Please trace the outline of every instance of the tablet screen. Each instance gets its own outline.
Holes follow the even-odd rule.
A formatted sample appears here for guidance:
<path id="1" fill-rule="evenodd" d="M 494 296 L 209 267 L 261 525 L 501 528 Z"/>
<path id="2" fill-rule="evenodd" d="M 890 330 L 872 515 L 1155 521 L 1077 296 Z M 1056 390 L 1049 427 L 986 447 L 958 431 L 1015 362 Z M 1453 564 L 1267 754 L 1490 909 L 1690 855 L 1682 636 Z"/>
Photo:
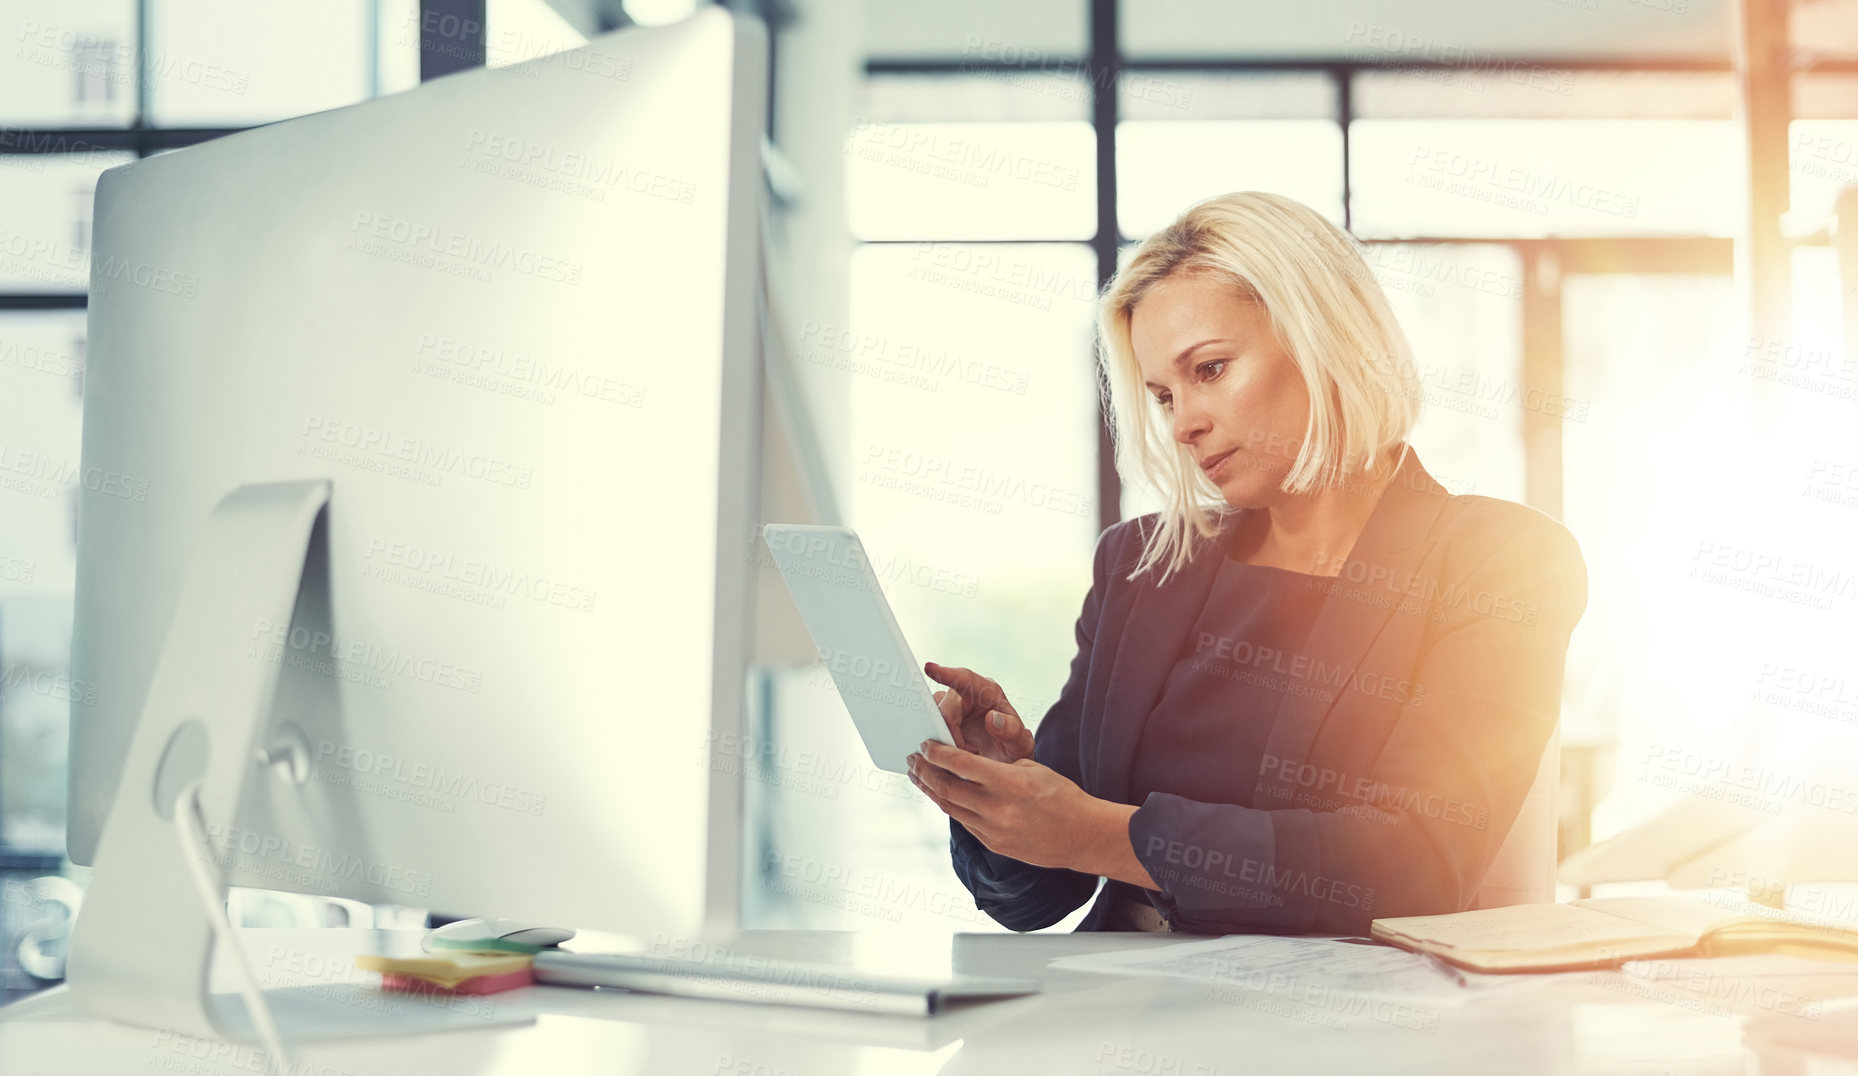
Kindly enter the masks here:
<path id="1" fill-rule="evenodd" d="M 809 630 L 818 653 L 856 725 L 874 764 L 893 773 L 907 773 L 906 759 L 927 739 L 953 744 L 920 665 L 907 644 L 855 532 L 843 527 L 769 524 L 762 534 Z"/>

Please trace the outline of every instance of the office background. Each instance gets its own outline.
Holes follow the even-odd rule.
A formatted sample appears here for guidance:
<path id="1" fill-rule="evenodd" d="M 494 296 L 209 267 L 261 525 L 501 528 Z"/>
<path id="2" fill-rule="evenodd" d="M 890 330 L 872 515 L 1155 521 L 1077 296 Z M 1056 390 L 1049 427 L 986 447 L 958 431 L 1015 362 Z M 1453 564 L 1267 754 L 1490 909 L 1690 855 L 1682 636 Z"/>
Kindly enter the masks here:
<path id="1" fill-rule="evenodd" d="M 1497 5 L 1441 0 L 1320 0 L 1292 11 L 1248 0 L 769 1 L 761 9 L 775 29 L 770 141 L 773 335 L 798 400 L 773 401 L 765 478 L 770 513 L 832 510 L 861 531 L 918 656 L 987 672 L 1036 721 L 1062 686 L 1096 533 L 1149 503 L 1117 480 L 1099 410 L 1089 324 L 1094 293 L 1127 249 L 1194 199 L 1243 187 L 1278 191 L 1312 204 L 1359 237 L 1415 348 L 1427 397 L 1416 445 L 1451 489 L 1524 501 L 1563 519 L 1583 544 L 1593 597 L 1570 650 L 1562 731 L 1563 855 L 1686 799 L 1791 798 L 1858 753 L 1858 688 L 1845 671 L 1858 633 L 1858 387 L 1846 356 L 1832 202 L 1858 179 L 1858 5 L 1848 0 L 1525 0 Z M 101 169 L 258 124 L 400 91 L 456 66 L 529 60 L 613 26 L 676 17 L 677 0 L 489 0 L 474 30 L 472 5 L 413 0 L 12 0 L 0 14 L 0 890 L 0 986 L 29 991 L 50 971 L 84 872 L 62 863 L 66 724 L 88 688 L 67 675 L 81 428 L 89 205 Z M 945 820 L 903 780 L 870 768 L 823 672 L 805 665 L 796 621 L 766 623 L 741 766 L 748 775 L 747 925 L 880 930 L 995 930 L 948 869 Z M 244 893 L 239 912 L 251 923 L 396 922 L 411 912 Z M 1752 760 L 1762 788 L 1731 787 L 1723 775 Z"/>

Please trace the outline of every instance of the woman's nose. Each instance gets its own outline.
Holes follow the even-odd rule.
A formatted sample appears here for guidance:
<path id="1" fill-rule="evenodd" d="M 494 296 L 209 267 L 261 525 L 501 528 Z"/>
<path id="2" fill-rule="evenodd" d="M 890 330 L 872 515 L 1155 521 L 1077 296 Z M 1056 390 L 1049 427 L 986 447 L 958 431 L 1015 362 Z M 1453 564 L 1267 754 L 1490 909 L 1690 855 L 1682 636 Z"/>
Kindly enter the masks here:
<path id="1" fill-rule="evenodd" d="M 1206 432 L 1210 425 L 1204 412 L 1194 405 L 1177 403 L 1173 416 L 1173 436 L 1179 442 L 1185 444 L 1191 443 Z"/>

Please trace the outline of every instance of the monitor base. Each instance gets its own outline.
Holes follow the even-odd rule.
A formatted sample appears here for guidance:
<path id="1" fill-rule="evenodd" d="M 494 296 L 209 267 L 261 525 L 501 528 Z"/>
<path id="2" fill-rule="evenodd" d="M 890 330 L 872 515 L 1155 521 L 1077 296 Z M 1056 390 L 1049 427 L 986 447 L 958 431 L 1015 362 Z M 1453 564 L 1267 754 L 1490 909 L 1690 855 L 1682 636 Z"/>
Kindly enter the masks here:
<path id="1" fill-rule="evenodd" d="M 74 931 L 66 976 L 73 998 L 94 1014 L 137 1025 L 223 1040 L 242 1029 L 222 1019 L 208 987 L 215 928 L 192 872 L 175 805 L 191 785 L 207 834 L 228 835 L 251 774 L 281 754 L 258 744 L 269 718 L 280 674 L 279 664 L 248 652 L 254 624 L 290 624 L 314 532 L 331 496 L 328 480 L 241 485 L 221 500 L 205 522 L 149 689 L 94 861 L 94 869 Z M 226 875 L 225 858 L 216 840 L 204 868 L 223 902 Z"/>
<path id="2" fill-rule="evenodd" d="M 534 1012 L 497 996 L 459 995 L 434 996 L 385 992 L 365 984 L 331 983 L 266 989 L 263 996 L 282 1039 L 290 1043 L 396 1034 L 406 1034 L 534 1023 Z M 215 1023 L 226 1041 L 251 1044 L 260 1038 L 242 997 L 236 994 L 213 994 L 209 1000 Z"/>

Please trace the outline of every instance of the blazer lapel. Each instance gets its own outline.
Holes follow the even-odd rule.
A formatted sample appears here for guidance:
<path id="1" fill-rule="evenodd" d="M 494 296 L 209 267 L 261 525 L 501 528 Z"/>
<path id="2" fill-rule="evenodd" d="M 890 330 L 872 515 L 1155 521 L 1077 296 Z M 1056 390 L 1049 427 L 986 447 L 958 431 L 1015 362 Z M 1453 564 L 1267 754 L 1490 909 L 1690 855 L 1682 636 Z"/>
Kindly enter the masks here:
<path id="1" fill-rule="evenodd" d="M 1324 581 L 1330 588 L 1302 650 L 1307 656 L 1324 662 L 1332 677 L 1345 670 L 1326 700 L 1318 693 L 1286 695 L 1279 708 L 1266 744 L 1266 757 L 1302 762 L 1328 714 L 1354 680 L 1357 669 L 1399 605 L 1407 585 L 1431 546 L 1425 540 L 1450 494 L 1432 478 L 1409 448 L 1337 577 Z M 1277 788 L 1279 800 L 1294 794 L 1293 782 L 1282 775 L 1295 766 L 1268 767 L 1257 783 L 1264 789 Z"/>

